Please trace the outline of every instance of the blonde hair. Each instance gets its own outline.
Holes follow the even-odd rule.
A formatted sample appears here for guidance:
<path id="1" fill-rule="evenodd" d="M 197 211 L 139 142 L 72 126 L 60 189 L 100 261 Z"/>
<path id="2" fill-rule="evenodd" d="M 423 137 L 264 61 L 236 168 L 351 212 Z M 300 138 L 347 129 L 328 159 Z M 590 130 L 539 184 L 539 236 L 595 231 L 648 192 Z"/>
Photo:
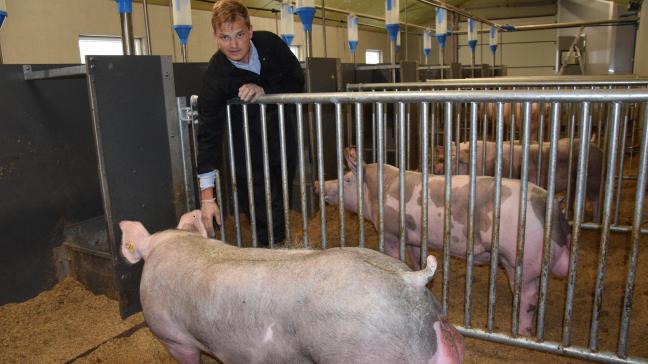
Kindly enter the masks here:
<path id="1" fill-rule="evenodd" d="M 212 26 L 214 32 L 218 31 L 221 25 L 228 23 L 232 23 L 236 21 L 240 18 L 244 20 L 247 27 L 251 27 L 250 19 L 249 17 L 247 8 L 242 4 L 234 0 L 220 0 L 213 5 L 212 12 Z"/>

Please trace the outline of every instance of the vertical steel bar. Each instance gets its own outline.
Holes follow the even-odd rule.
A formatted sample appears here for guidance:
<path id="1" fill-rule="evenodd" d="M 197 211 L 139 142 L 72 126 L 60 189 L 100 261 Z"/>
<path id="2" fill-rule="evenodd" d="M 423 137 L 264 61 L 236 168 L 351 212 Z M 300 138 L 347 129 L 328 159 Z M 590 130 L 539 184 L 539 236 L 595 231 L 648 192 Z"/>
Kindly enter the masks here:
<path id="1" fill-rule="evenodd" d="M 572 180 L 574 153 L 574 140 L 576 120 L 575 113 L 576 104 L 571 104 L 570 107 L 569 130 L 568 134 L 569 142 L 569 155 L 568 164 L 567 181 L 568 179 L 567 188 L 565 202 L 565 217 L 569 220 L 572 211 L 572 195 L 574 191 L 572 191 Z"/>
<path id="2" fill-rule="evenodd" d="M 452 121 L 452 102 L 446 102 L 445 106 L 444 141 L 445 164 L 444 165 L 445 180 L 444 189 L 444 219 L 443 266 L 443 291 L 442 298 L 443 314 L 447 315 L 448 310 L 449 290 L 450 266 L 450 256 L 451 226 L 451 212 L 452 182 L 451 178 L 452 170 L 451 163 Z"/>
<path id="3" fill-rule="evenodd" d="M 622 311 L 622 318 L 620 328 L 618 347 L 618 355 L 622 357 L 627 357 L 627 343 L 632 306 L 635 276 L 636 274 L 639 245 L 641 236 L 640 233 L 643 215 L 644 202 L 646 183 L 646 172 L 648 157 L 648 103 L 644 103 L 644 114 L 642 122 L 641 148 L 640 150 L 638 174 L 632 230 L 631 237 L 632 246 L 630 254 L 628 258 L 628 272 L 626 282 Z"/>
<path id="4" fill-rule="evenodd" d="M 422 188 L 421 191 L 422 207 L 421 216 L 421 235 L 420 258 L 420 266 L 425 268 L 428 251 L 429 228 L 428 224 L 429 204 L 429 173 L 428 169 L 429 163 L 429 136 L 428 132 L 429 110 L 429 105 L 426 101 L 419 104 L 421 117 L 420 116 L 421 124 L 421 177 Z"/>
<path id="5" fill-rule="evenodd" d="M 220 175 L 219 171 L 215 170 L 216 198 L 219 208 L 220 206 L 219 212 L 221 224 L 220 229 L 219 227 L 220 233 L 221 241 L 226 242 L 225 229 L 223 225 L 225 220 L 224 212 L 224 208 L 222 202 L 222 195 Z"/>
<path id="6" fill-rule="evenodd" d="M 254 202 L 254 197 L 253 180 L 251 160 L 249 129 L 249 122 L 247 108 L 247 104 L 243 104 L 242 107 L 243 116 L 244 136 L 245 159 L 246 163 L 246 170 L 249 211 L 249 217 L 252 235 L 252 243 L 253 247 L 257 247 L 258 243 L 256 225 L 256 214 Z"/>
<path id="7" fill-rule="evenodd" d="M 148 11 L 148 5 L 147 0 L 143 0 L 143 7 L 144 25 L 146 42 L 148 55 L 152 55 L 151 41 L 150 32 L 149 16 Z"/>
<path id="8" fill-rule="evenodd" d="M 336 157 L 337 169 L 338 191 L 338 206 L 339 226 L 340 246 L 344 247 L 346 242 L 345 235 L 344 202 L 344 187 L 343 189 L 344 175 L 343 161 L 344 157 L 343 152 L 342 106 L 339 102 L 335 104 L 336 116 Z"/>
<path id="9" fill-rule="evenodd" d="M 516 119 L 517 103 L 510 103 L 510 113 L 509 140 L 509 155 L 508 168 L 509 166 L 508 174 L 508 178 L 513 178 L 513 172 L 514 150 L 515 131 L 516 125 Z M 515 86 L 511 89 L 515 90 Z"/>
<path id="10" fill-rule="evenodd" d="M 613 193 L 617 143 L 620 120 L 620 110 L 621 106 L 619 102 L 613 104 L 613 116 L 610 131 L 611 135 L 610 144 L 606 160 L 607 168 L 605 182 L 605 189 L 603 205 L 603 214 L 602 227 L 600 235 L 600 244 L 595 295 L 592 313 L 589 348 L 593 351 L 598 351 L 598 335 L 599 317 L 602 305 L 604 285 L 607 264 L 608 252 L 608 242 L 610 231 L 612 199 Z M 600 127 L 600 118 L 599 120 L 599 129 Z"/>
<path id="11" fill-rule="evenodd" d="M 300 195 L 302 218 L 302 225 L 303 245 L 305 248 L 309 248 L 308 226 L 307 203 L 306 199 L 305 178 L 305 169 L 304 162 L 305 164 L 304 151 L 304 141 L 303 110 L 303 105 L 299 102 L 296 109 L 297 117 L 298 149 L 299 172 L 300 184 Z"/>
<path id="12" fill-rule="evenodd" d="M 231 107 L 229 104 L 227 107 L 227 129 L 228 145 L 229 153 L 230 169 L 230 173 L 232 181 L 232 188 L 234 207 L 235 228 L 236 234 L 236 242 L 238 247 L 242 247 L 241 236 L 240 221 L 237 183 L 233 141 L 232 133 L 231 116 Z"/>
<path id="13" fill-rule="evenodd" d="M 536 166 L 537 174 L 535 183 L 540 186 L 542 186 L 543 177 L 542 174 L 543 169 L 542 165 L 543 161 L 544 139 L 544 120 L 545 112 L 544 114 L 545 107 L 545 103 L 538 103 L 538 117 L 537 134 L 538 152 Z M 543 92 L 546 87 L 542 87 Z"/>
<path id="14" fill-rule="evenodd" d="M 453 120 L 455 127 L 455 146 L 457 155 L 453 162 L 455 162 L 454 171 L 455 174 L 459 172 L 459 162 L 458 153 L 460 146 L 461 139 L 460 138 L 460 130 L 461 132 L 460 125 L 461 121 L 460 114 L 461 105 L 457 104 L 456 116 L 454 122 Z"/>
<path id="15" fill-rule="evenodd" d="M 571 249 L 570 256 L 567 293 L 566 295 L 563 328 L 563 346 L 571 346 L 571 327 L 573 316 L 573 303 L 574 299 L 578 257 L 578 248 L 581 224 L 584 206 L 584 194 L 586 186 L 587 172 L 587 151 L 589 144 L 589 138 L 591 126 L 590 111 L 590 102 L 583 102 L 581 108 L 581 116 L 579 128 L 579 153 L 577 165 L 577 176 L 574 206 L 574 219 L 572 227 Z"/>
<path id="16" fill-rule="evenodd" d="M 485 172 L 486 164 L 487 147 L 488 137 L 488 124 L 489 126 L 487 112 L 486 107 L 487 109 L 487 103 L 481 103 L 484 110 L 482 121 L 483 125 L 482 134 L 483 139 L 482 146 L 482 155 L 481 172 L 481 176 L 486 175 L 486 170 Z M 474 51 L 473 54 L 474 57 Z M 474 73 L 474 67 L 473 70 Z"/>
<path id="17" fill-rule="evenodd" d="M 405 259 L 405 246 L 406 242 L 405 219 L 406 212 L 405 189 L 406 185 L 405 162 L 405 132 L 404 128 L 405 124 L 405 102 L 398 102 L 399 121 L 398 124 L 399 148 L 398 152 L 399 160 L 399 240 L 400 244 L 399 249 L 399 257 L 403 262 Z"/>
<path id="18" fill-rule="evenodd" d="M 557 156 L 557 147 L 560 130 L 560 103 L 554 102 L 552 108 L 550 139 L 547 182 L 547 195 L 545 215 L 545 221 L 543 233 L 543 258 L 541 268 L 541 272 L 539 294 L 538 314 L 536 328 L 536 335 L 540 341 L 544 341 L 544 321 L 546 304 L 549 266 L 551 255 L 551 232 L 553 224 L 553 216 L 555 189 L 555 184 Z"/>
<path id="19" fill-rule="evenodd" d="M 494 321 L 496 297 L 496 281 L 498 264 L 499 244 L 499 237 L 501 210 L 501 187 L 503 168 L 503 150 L 504 128 L 504 104 L 498 101 L 496 112 L 496 120 L 494 120 L 496 143 L 496 149 L 494 173 L 495 175 L 495 185 L 493 201 L 493 222 L 491 248 L 491 253 L 489 281 L 489 291 L 487 319 L 487 328 L 490 333 L 494 328 Z"/>
<path id="20" fill-rule="evenodd" d="M 384 170 L 385 154 L 384 135 L 383 104 L 381 103 L 376 103 L 377 123 L 377 136 L 378 150 L 377 154 L 378 172 L 378 220 L 379 224 L 378 229 L 379 238 L 378 245 L 380 252 L 384 252 Z"/>
<path id="21" fill-rule="evenodd" d="M 470 112 L 470 137 L 469 184 L 468 218 L 467 225 L 468 235 L 466 265 L 465 299 L 464 316 L 464 327 L 471 328 L 472 281 L 474 257 L 475 227 L 475 216 L 477 168 L 477 103 L 472 102 Z"/>
<path id="22" fill-rule="evenodd" d="M 430 107 L 431 120 L 430 131 L 431 140 L 430 141 L 431 145 L 430 152 L 430 158 L 432 167 L 431 170 L 431 174 L 436 174 L 435 169 L 436 165 L 438 161 L 437 154 L 437 114 L 436 116 L 437 110 L 437 103 L 432 103 Z"/>
<path id="23" fill-rule="evenodd" d="M 522 123 L 522 137 L 521 160 L 520 183 L 520 198 L 518 214 L 517 242 L 516 253 L 514 291 L 512 315 L 512 336 L 517 337 L 519 330 L 519 324 L 520 304 L 525 242 L 527 201 L 528 191 L 528 176 L 529 154 L 530 127 L 531 109 L 531 102 L 524 102 L 524 111 Z M 513 143 L 509 146 L 513 149 Z M 511 159 L 510 165 L 513 164 Z"/>
<path id="24" fill-rule="evenodd" d="M 273 220 L 271 203 L 272 203 L 270 179 L 269 159 L 268 152 L 267 122 L 266 115 L 266 104 L 260 104 L 260 114 L 262 137 L 263 173 L 264 171 L 264 185 L 267 229 L 268 235 L 268 243 L 270 248 L 274 248 L 274 237 Z"/>
<path id="25" fill-rule="evenodd" d="M 290 215 L 289 196 L 288 173 L 287 158 L 285 128 L 285 123 L 284 104 L 278 104 L 279 127 L 281 162 L 282 186 L 284 213 L 284 223 L 286 240 L 285 241 L 287 246 L 291 241 Z"/>
<path id="26" fill-rule="evenodd" d="M 364 248 L 365 242 L 364 219 L 364 140 L 364 136 L 362 124 L 362 103 L 355 103 L 356 138 L 357 153 L 357 183 L 356 183 L 358 223 L 358 242 L 360 247 Z"/>
<path id="27" fill-rule="evenodd" d="M 624 113 L 623 120 L 623 124 L 622 131 L 620 135 L 620 146 L 618 150 L 619 155 L 618 156 L 619 163 L 618 164 L 617 188 L 616 197 L 615 212 L 614 225 L 618 225 L 619 221 L 623 180 L 625 153 L 627 135 L 628 121 L 628 117 L 627 113 Z M 625 104 L 623 108 L 627 107 Z"/>
<path id="28" fill-rule="evenodd" d="M 324 186 L 325 182 L 324 175 L 324 166 L 322 126 L 322 107 L 321 103 L 315 103 L 316 115 L 316 127 L 317 149 L 318 179 L 320 190 L 319 198 L 321 246 L 322 249 L 327 249 L 326 222 L 326 207 L 324 197 Z"/>

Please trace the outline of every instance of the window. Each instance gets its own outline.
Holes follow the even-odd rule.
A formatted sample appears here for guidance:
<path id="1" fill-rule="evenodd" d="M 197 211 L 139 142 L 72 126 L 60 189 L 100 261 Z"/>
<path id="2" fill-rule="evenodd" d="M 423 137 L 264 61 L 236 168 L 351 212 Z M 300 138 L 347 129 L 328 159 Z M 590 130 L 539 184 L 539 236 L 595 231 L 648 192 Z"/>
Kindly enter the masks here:
<path id="1" fill-rule="evenodd" d="M 79 41 L 80 59 L 82 64 L 85 63 L 85 59 L 86 55 L 123 55 L 122 42 L 120 37 L 110 36 L 91 36 L 79 35 Z M 142 53 L 142 38 L 134 38 L 135 54 L 140 56 Z"/>
<path id="2" fill-rule="evenodd" d="M 366 49 L 365 54 L 365 63 L 368 64 L 377 64 L 382 63 L 382 52 L 381 50 L 373 49 Z"/>
<path id="3" fill-rule="evenodd" d="M 302 61 L 301 54 L 300 49 L 301 51 L 300 45 L 290 45 L 290 49 L 295 56 L 299 61 Z"/>

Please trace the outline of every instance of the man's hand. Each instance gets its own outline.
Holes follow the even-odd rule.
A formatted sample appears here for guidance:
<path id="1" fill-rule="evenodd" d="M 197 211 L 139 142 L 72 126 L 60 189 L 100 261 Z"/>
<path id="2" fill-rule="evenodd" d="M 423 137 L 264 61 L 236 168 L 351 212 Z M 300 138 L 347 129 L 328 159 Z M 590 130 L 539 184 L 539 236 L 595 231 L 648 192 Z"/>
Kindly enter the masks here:
<path id="1" fill-rule="evenodd" d="M 206 200 L 201 200 L 201 215 L 202 222 L 207 232 L 208 236 L 212 238 L 215 236 L 215 232 L 213 224 L 213 220 L 215 217 L 216 222 L 219 226 L 221 225 L 220 212 L 219 206 L 217 204 L 213 199 L 208 199 Z"/>
<path id="2" fill-rule="evenodd" d="M 240 99 L 246 102 L 252 102 L 256 101 L 258 97 L 263 95 L 266 93 L 262 87 L 252 83 L 248 83 L 240 87 L 238 95 Z"/>

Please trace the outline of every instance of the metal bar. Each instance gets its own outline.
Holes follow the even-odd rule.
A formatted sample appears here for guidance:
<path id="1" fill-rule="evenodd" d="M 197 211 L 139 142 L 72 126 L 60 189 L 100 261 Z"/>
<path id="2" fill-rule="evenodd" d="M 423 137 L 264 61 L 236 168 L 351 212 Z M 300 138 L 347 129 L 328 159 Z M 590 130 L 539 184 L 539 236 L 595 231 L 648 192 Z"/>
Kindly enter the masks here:
<path id="1" fill-rule="evenodd" d="M 252 235 L 252 246 L 256 248 L 258 244 L 256 225 L 256 214 L 254 202 L 254 187 L 251 160 L 249 129 L 249 122 L 247 108 L 247 104 L 243 104 L 242 108 L 244 133 L 244 142 L 246 167 L 247 186 L 249 210 L 249 217 Z"/>
<path id="2" fill-rule="evenodd" d="M 360 18 L 363 18 L 375 20 L 382 22 L 386 21 L 384 17 L 375 16 L 370 14 L 353 12 L 353 14 Z M 352 12 L 338 8 L 326 7 L 325 10 L 337 13 L 349 15 Z M 401 22 L 401 24 L 418 29 L 425 30 L 425 27 L 414 24 Z M 320 9 L 324 8 L 321 6 L 315 5 L 315 8 Z M 371 25 L 365 24 L 361 24 L 369 26 Z M 345 21 L 340 21 L 343 22 Z"/>
<path id="3" fill-rule="evenodd" d="M 600 243 L 596 285 L 594 301 L 592 313 L 589 348 L 592 351 L 598 351 L 598 333 L 599 317 L 602 305 L 604 286 L 604 281 L 607 264 L 608 252 L 608 241 L 610 232 L 612 200 L 613 193 L 617 143 L 620 120 L 620 111 L 621 105 L 616 102 L 613 107 L 613 118 L 610 132 L 612 137 L 606 160 L 607 165 L 607 169 L 605 181 L 605 193 L 602 195 L 604 199 L 602 227 L 600 238 Z"/>
<path id="4" fill-rule="evenodd" d="M 487 19 L 477 16 L 474 14 L 462 9 L 456 7 L 441 1 L 435 0 L 416 0 L 425 4 L 445 9 L 450 12 L 461 15 L 467 18 L 471 18 L 485 24 L 499 28 L 502 28 L 502 26 L 491 21 Z"/>
<path id="5" fill-rule="evenodd" d="M 551 232 L 553 224 L 553 216 L 555 189 L 556 168 L 549 167 L 547 179 L 547 194 L 545 216 L 545 221 L 543 233 L 543 258 L 541 268 L 540 286 L 538 297 L 538 313 L 536 327 L 536 335 L 539 341 L 544 341 L 544 321 L 547 296 L 548 274 L 551 255 Z M 557 158 L 557 147 L 560 130 L 560 111 L 561 105 L 553 102 L 552 110 L 549 155 L 548 166 L 556 166 Z"/>
<path id="6" fill-rule="evenodd" d="M 286 144 L 285 127 L 285 123 L 284 104 L 278 104 L 279 126 L 280 147 L 281 161 L 282 189 L 283 198 L 284 216 L 284 223 L 286 240 L 285 241 L 287 246 L 291 242 L 290 213 L 289 196 L 288 173 Z"/>
<path id="7" fill-rule="evenodd" d="M 316 114 L 317 153 L 318 175 L 318 180 L 320 188 L 319 200 L 320 214 L 320 223 L 321 245 L 321 249 L 327 249 L 326 219 L 326 207 L 324 197 L 324 186 L 325 182 L 324 177 L 324 164 L 322 132 L 322 105 L 318 103 L 319 104 L 315 104 Z"/>
<path id="8" fill-rule="evenodd" d="M 516 337 L 520 329 L 519 326 L 520 302 L 523 268 L 526 225 L 526 220 L 528 188 L 529 141 L 530 135 L 531 102 L 525 102 L 522 130 L 521 166 L 520 181 L 520 198 L 518 214 L 517 244 L 516 251 L 515 275 L 512 317 L 512 336 Z M 513 143 L 509 146 L 513 149 Z M 512 160 L 508 163 L 512 166 Z"/>
<path id="9" fill-rule="evenodd" d="M 376 65 L 356 65 L 355 68 L 356 71 L 377 70 L 388 70 L 399 69 L 401 65 L 391 64 L 378 64 Z"/>
<path id="10" fill-rule="evenodd" d="M 482 125 L 483 129 L 482 130 L 482 157 L 481 174 L 482 176 L 486 174 L 486 169 L 485 171 L 486 165 L 487 146 L 488 138 L 488 125 L 489 127 L 487 112 L 487 104 L 481 103 L 483 110 L 482 121 Z"/>
<path id="11" fill-rule="evenodd" d="M 269 165 L 267 128 L 266 105 L 261 104 L 260 113 L 262 140 L 262 150 L 263 162 L 264 184 L 265 200 L 266 210 L 266 218 L 268 237 L 268 243 L 270 248 L 274 248 L 274 234 L 272 212 L 272 198 L 270 180 L 271 179 Z"/>
<path id="12" fill-rule="evenodd" d="M 575 111 L 576 105 L 572 104 L 570 106 L 569 127 L 568 131 L 569 145 L 568 169 L 567 176 L 567 188 L 565 202 L 565 216 L 568 220 L 570 218 L 572 210 L 572 195 L 574 192 L 572 188 L 572 183 L 574 152 L 574 140 L 576 120 L 575 119 Z"/>
<path id="13" fill-rule="evenodd" d="M 298 150 L 299 173 L 300 183 L 300 195 L 302 218 L 302 225 L 303 245 L 304 249 L 309 247 L 308 230 L 308 223 L 307 206 L 305 184 L 305 169 L 304 162 L 305 164 L 304 151 L 304 142 L 303 109 L 303 104 L 297 103 L 296 111 L 297 116 Z"/>
<path id="14" fill-rule="evenodd" d="M 619 137 L 620 139 L 620 146 L 618 150 L 619 155 L 618 156 L 619 163 L 618 166 L 617 188 L 616 197 L 615 212 L 614 223 L 616 226 L 619 222 L 620 208 L 622 192 L 622 178 L 624 171 L 624 164 L 626 144 L 628 124 L 628 117 L 627 113 L 624 114 L 622 131 Z M 626 108 L 625 104 L 623 107 Z"/>
<path id="15" fill-rule="evenodd" d="M 573 315 L 573 307 L 578 259 L 578 248 L 580 233 L 581 232 L 580 225 L 582 220 L 584 205 L 584 194 L 586 186 L 587 172 L 587 152 L 589 145 L 589 138 L 591 125 L 591 121 L 589 117 L 590 111 L 590 104 L 584 101 L 581 107 L 581 115 L 579 129 L 579 149 L 580 151 L 578 161 L 576 186 L 574 208 L 574 223 L 572 229 L 571 248 L 569 265 L 568 282 L 565 304 L 563 331 L 563 345 L 567 346 L 571 345 L 571 326 Z"/>
<path id="16" fill-rule="evenodd" d="M 376 104 L 377 122 L 377 136 L 378 150 L 377 154 L 378 172 L 378 231 L 379 237 L 378 246 L 380 252 L 384 252 L 384 169 L 385 155 L 384 151 L 385 147 L 384 143 L 385 139 L 384 132 L 383 107 L 382 103 Z"/>
<path id="17" fill-rule="evenodd" d="M 302 94 L 277 94 L 265 95 L 258 98 L 257 103 L 271 104 L 284 103 L 329 103 L 338 102 L 342 103 L 397 102 L 419 102 L 432 100 L 438 102 L 461 102 L 465 101 L 478 102 L 492 102 L 496 101 L 509 102 L 549 102 L 554 101 L 563 102 L 581 102 L 585 100 L 591 102 L 648 102 L 648 91 L 644 89 L 620 90 L 581 90 L 577 93 L 572 90 L 563 90 L 546 91 L 536 90 L 503 90 L 496 92 L 490 90 L 468 91 L 407 91 L 361 92 L 314 93 Z M 231 100 L 231 104 L 237 101 Z"/>
<path id="18" fill-rule="evenodd" d="M 552 23 L 548 24 L 525 25 L 511 26 L 513 31 L 532 31 L 552 29 L 578 28 L 582 27 L 601 26 L 612 26 L 635 25 L 637 24 L 639 19 L 635 17 L 624 19 L 607 19 L 587 21 L 575 22 Z M 504 29 L 502 30 L 508 31 L 508 29 Z"/>
<path id="19" fill-rule="evenodd" d="M 326 13 L 325 0 L 321 0 L 322 6 L 321 4 L 321 8 L 322 18 L 321 16 L 322 22 L 322 29 L 323 33 L 322 37 L 324 52 L 324 58 L 327 58 L 327 43 L 326 22 Z"/>
<path id="20" fill-rule="evenodd" d="M 614 353 L 608 352 L 591 352 L 586 348 L 578 346 L 571 346 L 565 347 L 558 343 L 552 342 L 538 342 L 530 338 L 522 337 L 513 338 L 501 333 L 491 333 L 478 329 L 468 329 L 461 326 L 455 326 L 460 333 L 465 336 L 514 346 L 572 357 L 590 361 L 608 363 L 646 363 L 645 358 L 632 357 L 622 358 Z"/>
<path id="21" fill-rule="evenodd" d="M 537 134 L 538 152 L 536 164 L 537 168 L 536 167 L 537 172 L 535 184 L 542 186 L 542 182 L 543 178 L 542 173 L 543 170 L 542 165 L 543 160 L 544 138 L 544 120 L 545 112 L 544 114 L 545 106 L 546 105 L 543 103 L 538 104 L 538 117 Z M 544 87 L 542 89 L 544 92 Z"/>
<path id="22" fill-rule="evenodd" d="M 226 242 L 225 229 L 223 225 L 225 220 L 224 212 L 224 208 L 222 202 L 222 193 L 220 176 L 220 172 L 217 170 L 215 170 L 216 197 L 216 200 L 220 208 L 219 210 L 221 225 L 219 228 L 220 231 L 221 241 Z"/>
<path id="23" fill-rule="evenodd" d="M 493 78 L 489 77 L 465 80 L 465 79 L 431 80 L 420 82 L 404 82 L 396 84 L 390 83 L 369 83 L 347 84 L 347 91 L 359 91 L 371 89 L 400 89 L 409 88 L 413 89 L 430 88 L 453 88 L 458 87 L 462 88 L 479 87 L 539 87 L 576 86 L 580 87 L 601 86 L 635 86 L 639 87 L 648 85 L 648 78 L 644 77 L 592 76 L 545 76 L 541 77 L 511 77 Z"/>
<path id="24" fill-rule="evenodd" d="M 339 226 L 340 246 L 344 247 L 346 242 L 345 235 L 344 202 L 344 190 L 343 186 L 344 182 L 343 155 L 343 141 L 342 108 L 341 103 L 335 103 L 336 117 L 336 147 L 337 155 L 336 159 L 337 165 L 338 195 L 338 206 Z"/>
<path id="25" fill-rule="evenodd" d="M 517 104 L 511 102 L 510 111 L 509 140 L 509 158 L 508 165 L 509 169 L 508 174 L 508 178 L 513 178 L 513 169 L 514 153 L 515 147 L 514 149 L 515 133 L 516 122 Z M 512 89 L 515 90 L 515 88 Z"/>
<path id="26" fill-rule="evenodd" d="M 230 166 L 230 172 L 232 183 L 233 202 L 234 208 L 235 227 L 236 237 L 236 242 L 238 247 L 242 247 L 241 237 L 240 220 L 238 200 L 238 192 L 236 176 L 236 171 L 234 153 L 234 149 L 232 132 L 231 117 L 231 107 L 229 104 L 227 107 L 227 128 L 228 146 Z"/>
<path id="27" fill-rule="evenodd" d="M 464 326 L 471 328 L 472 290 L 474 255 L 475 231 L 475 218 L 477 166 L 477 103 L 471 103 L 470 118 L 470 156 L 469 187 L 468 218 L 467 224 L 468 236 L 467 246 L 466 269 L 465 297 L 464 318 Z"/>
<path id="28" fill-rule="evenodd" d="M 501 212 L 501 193 L 503 148 L 504 120 L 504 106 L 502 102 L 497 102 L 497 108 L 495 125 L 496 129 L 496 151 L 494 172 L 495 176 L 495 185 L 493 202 L 494 206 L 493 213 L 493 222 L 491 248 L 491 254 L 489 282 L 488 313 L 487 311 L 487 328 L 490 333 L 494 328 L 494 321 L 496 297 L 496 281 L 498 264 L 499 250 L 499 236 Z"/>
<path id="29" fill-rule="evenodd" d="M 37 80 L 81 76 L 85 77 L 88 69 L 86 64 L 83 65 L 71 66 L 67 67 L 55 68 L 46 70 L 32 71 L 31 65 L 23 65 L 24 80 Z"/>
<path id="30" fill-rule="evenodd" d="M 421 235 L 420 258 L 420 265 L 422 268 L 426 266 L 426 259 L 428 254 L 429 226 L 428 222 L 429 214 L 429 173 L 428 169 L 429 163 L 429 158 L 428 154 L 429 148 L 429 133 L 428 129 L 429 113 L 429 104 L 425 102 L 420 103 L 421 137 L 421 181 L 422 185 L 421 194 L 422 203 L 421 220 Z"/>
<path id="31" fill-rule="evenodd" d="M 124 55 L 134 55 L 135 51 L 133 34 L 132 23 L 132 17 L 131 13 L 123 12 L 120 15 L 121 30 L 122 38 L 122 49 Z"/>
<path id="32" fill-rule="evenodd" d="M 619 356 L 626 358 L 627 352 L 627 341 L 632 307 L 635 278 L 640 239 L 640 232 L 643 215 L 643 203 L 645 194 L 646 180 L 646 169 L 648 157 L 648 104 L 644 104 L 644 114 L 642 122 L 642 133 L 638 177 L 636 189 L 635 204 L 633 220 L 633 227 L 631 235 L 632 247 L 628 259 L 628 271 L 622 309 L 622 318 L 620 328 L 618 351 Z"/>
<path id="33" fill-rule="evenodd" d="M 451 213 L 452 181 L 451 177 L 452 173 L 451 161 L 452 123 L 452 102 L 446 102 L 445 108 L 444 143 L 445 162 L 444 167 L 445 180 L 444 187 L 444 218 L 443 261 L 443 289 L 442 300 L 443 314 L 447 315 L 448 310 L 449 292 L 450 262 L 450 248 L 452 220 Z"/>
<path id="34" fill-rule="evenodd" d="M 405 132 L 404 128 L 405 122 L 405 103 L 399 101 L 398 106 L 399 119 L 398 117 L 398 128 L 399 146 L 398 150 L 399 162 L 399 243 L 400 241 L 399 250 L 399 256 L 402 261 L 405 261 L 406 232 L 405 227 L 406 204 L 405 197 L 406 188 L 405 157 Z"/>
<path id="35" fill-rule="evenodd" d="M 147 0 L 143 0 L 143 12 L 145 28 L 145 34 L 147 49 L 148 55 L 152 55 L 151 41 L 150 32 L 149 18 L 148 11 L 148 5 Z"/>
<path id="36" fill-rule="evenodd" d="M 364 219 L 364 141 L 362 113 L 362 103 L 355 103 L 355 110 L 356 131 L 357 169 L 357 183 L 356 183 L 358 223 L 358 238 L 359 247 L 364 248 L 365 242 Z"/>

